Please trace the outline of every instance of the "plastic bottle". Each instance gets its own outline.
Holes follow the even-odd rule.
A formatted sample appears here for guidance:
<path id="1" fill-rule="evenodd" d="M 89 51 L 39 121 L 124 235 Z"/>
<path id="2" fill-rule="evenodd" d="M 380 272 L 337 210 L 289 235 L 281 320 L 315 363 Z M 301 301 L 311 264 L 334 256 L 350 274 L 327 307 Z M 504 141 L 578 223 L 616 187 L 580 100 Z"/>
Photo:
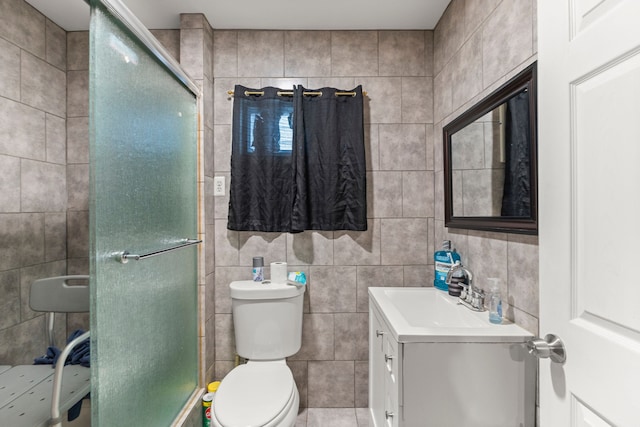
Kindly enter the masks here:
<path id="1" fill-rule="evenodd" d="M 252 272 L 253 276 L 253 281 L 256 282 L 260 282 L 264 281 L 264 261 L 263 257 L 254 257 L 253 260 L 253 268 Z"/>
<path id="2" fill-rule="evenodd" d="M 503 320 L 502 301 L 500 287 L 500 280 L 496 278 L 488 278 L 487 280 L 489 283 L 489 299 L 488 303 L 489 315 L 489 321 L 494 324 L 501 324 Z"/>
<path id="3" fill-rule="evenodd" d="M 216 381 L 208 384 L 207 391 L 202 397 L 203 411 L 203 427 L 210 427 L 213 407 L 213 401 L 220 382 Z"/>
<path id="4" fill-rule="evenodd" d="M 446 291 L 448 290 L 448 286 L 446 283 L 446 278 L 447 274 L 456 261 L 460 261 L 460 255 L 454 250 L 456 249 L 451 250 L 451 241 L 445 240 L 442 245 L 442 249 L 434 254 L 435 273 L 434 278 L 434 287 L 441 290 Z"/>

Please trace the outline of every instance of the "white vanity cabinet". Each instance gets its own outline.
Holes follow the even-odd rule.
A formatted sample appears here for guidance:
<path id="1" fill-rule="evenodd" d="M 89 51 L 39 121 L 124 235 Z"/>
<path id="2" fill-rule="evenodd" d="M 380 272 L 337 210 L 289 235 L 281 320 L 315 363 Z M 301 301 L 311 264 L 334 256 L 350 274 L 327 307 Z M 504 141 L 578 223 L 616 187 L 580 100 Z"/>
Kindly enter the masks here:
<path id="1" fill-rule="evenodd" d="M 394 316 L 385 316 L 384 310 L 370 296 L 369 319 L 370 331 L 369 388 L 370 427 L 535 427 L 535 390 L 537 361 L 526 351 L 525 338 L 529 335 L 524 329 L 522 337 L 469 337 L 464 335 L 465 328 L 459 328 L 463 338 L 452 336 L 449 330 L 445 336 L 424 334 L 404 335 L 394 323 Z"/>

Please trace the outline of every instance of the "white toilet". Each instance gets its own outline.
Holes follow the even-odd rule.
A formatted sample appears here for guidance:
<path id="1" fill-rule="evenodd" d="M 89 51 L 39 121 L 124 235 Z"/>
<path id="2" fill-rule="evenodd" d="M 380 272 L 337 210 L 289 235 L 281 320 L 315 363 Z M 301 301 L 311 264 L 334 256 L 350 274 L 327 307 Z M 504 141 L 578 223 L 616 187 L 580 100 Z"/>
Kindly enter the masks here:
<path id="1" fill-rule="evenodd" d="M 211 417 L 212 425 L 216 427 L 291 427 L 295 424 L 299 407 L 299 395 L 291 372 L 285 361 L 285 357 L 298 353 L 301 345 L 304 286 L 246 281 L 237 281 L 230 284 L 237 353 L 243 357 L 249 359 L 247 363 L 236 367 L 223 379 L 215 395 Z"/>

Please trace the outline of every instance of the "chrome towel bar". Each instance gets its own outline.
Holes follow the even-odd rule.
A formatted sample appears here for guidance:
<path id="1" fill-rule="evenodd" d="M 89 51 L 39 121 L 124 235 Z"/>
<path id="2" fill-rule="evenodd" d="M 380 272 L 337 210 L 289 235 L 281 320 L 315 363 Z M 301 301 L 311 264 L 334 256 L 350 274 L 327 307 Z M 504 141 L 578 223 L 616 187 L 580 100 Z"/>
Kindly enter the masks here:
<path id="1" fill-rule="evenodd" d="M 172 251 L 184 248 L 190 246 L 200 244 L 203 240 L 193 239 L 183 239 L 180 244 L 175 246 L 164 249 L 140 255 L 136 254 L 132 254 L 127 251 L 121 252 L 115 254 L 115 259 L 123 264 L 129 263 L 127 262 L 132 259 L 137 261 L 163 254 Z"/>

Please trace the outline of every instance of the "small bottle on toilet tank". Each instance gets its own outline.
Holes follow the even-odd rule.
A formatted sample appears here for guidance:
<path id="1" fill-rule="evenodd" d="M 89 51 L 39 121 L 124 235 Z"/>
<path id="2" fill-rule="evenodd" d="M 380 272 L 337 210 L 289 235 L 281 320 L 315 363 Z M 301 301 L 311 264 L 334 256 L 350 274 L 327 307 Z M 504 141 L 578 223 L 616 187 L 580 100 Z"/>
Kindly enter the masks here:
<path id="1" fill-rule="evenodd" d="M 253 257 L 253 268 L 252 273 L 254 282 L 262 282 L 264 279 L 264 261 L 263 257 Z"/>

